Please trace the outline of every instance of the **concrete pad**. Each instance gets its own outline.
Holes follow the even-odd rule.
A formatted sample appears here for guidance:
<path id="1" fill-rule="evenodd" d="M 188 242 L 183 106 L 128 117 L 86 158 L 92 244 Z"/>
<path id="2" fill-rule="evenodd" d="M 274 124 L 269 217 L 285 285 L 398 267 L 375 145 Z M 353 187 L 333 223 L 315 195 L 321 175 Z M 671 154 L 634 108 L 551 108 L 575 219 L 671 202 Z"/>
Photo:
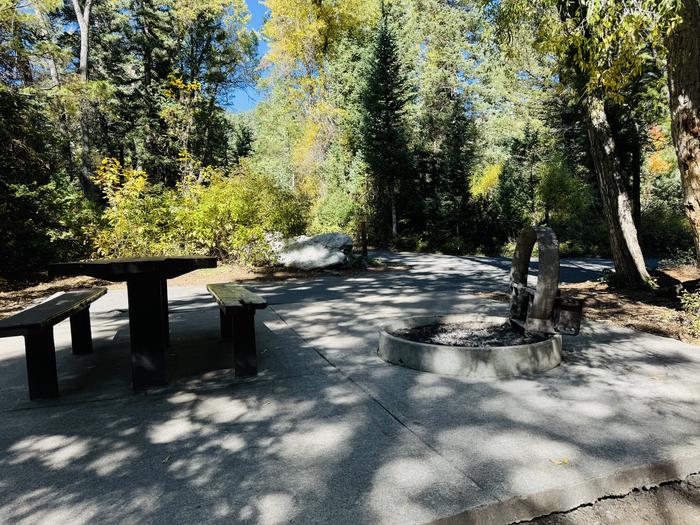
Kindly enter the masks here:
<path id="1" fill-rule="evenodd" d="M 700 385 L 700 354 L 697 347 L 604 324 L 585 324 L 581 337 L 564 339 L 564 364 L 544 374 L 518 379 L 480 381 L 448 377 L 391 366 L 377 357 L 378 326 L 404 316 L 478 312 L 505 316 L 507 306 L 473 297 L 473 291 L 505 289 L 507 275 L 500 260 L 406 255 L 416 261 L 411 271 L 250 284 L 272 304 L 255 318 L 261 372 L 255 379 L 235 379 L 231 370 L 230 348 L 219 342 L 217 309 L 203 286 L 170 288 L 171 346 L 168 357 L 171 385 L 137 395 L 131 393 L 126 292 L 114 289 L 92 306 L 95 354 L 82 357 L 71 356 L 67 322 L 55 327 L 61 399 L 35 403 L 27 401 L 22 338 L 0 340 L 0 523 L 426 523 L 506 523 L 572 507 L 598 498 L 700 471 Z M 580 271 L 591 272 L 596 263 L 585 263 Z"/>
<path id="2" fill-rule="evenodd" d="M 2 486 L 0 493 L 0 521 L 36 523 L 233 523 L 421 523 L 460 509 L 461 502 L 484 503 L 485 495 L 362 392 L 335 372 L 233 385 L 219 384 L 211 390 L 184 387 L 166 393 L 93 403 L 24 410 L 3 414 L 8 423 L 0 429 Z"/>
<path id="3" fill-rule="evenodd" d="M 623 493 L 638 485 L 681 477 L 700 469 L 700 412 L 700 389 L 695 379 L 700 373 L 700 353 L 696 347 L 671 340 L 599 323 L 585 325 L 581 336 L 564 338 L 564 363 L 553 371 L 523 379 L 476 382 L 388 366 L 357 366 L 359 360 L 348 361 L 347 354 L 364 356 L 366 365 L 373 364 L 379 335 L 370 329 L 362 339 L 339 328 L 354 318 L 359 326 L 376 328 L 383 314 L 389 319 L 395 318 L 394 304 L 376 308 L 371 311 L 330 300 L 321 305 L 298 304 L 275 307 L 294 329 L 308 341 L 425 442 L 478 485 L 504 503 L 461 515 L 461 519 L 484 517 L 484 523 L 510 522 L 575 506 L 608 494 Z M 506 310 L 500 303 L 487 304 L 480 298 L 454 300 L 455 312 Z M 303 323 L 305 309 L 315 309 L 314 323 Z M 444 306 L 438 302 L 425 302 L 426 314 Z M 406 315 L 413 315 L 416 308 L 407 308 Z M 342 345 L 358 344 L 352 351 Z"/>
<path id="4" fill-rule="evenodd" d="M 326 358 L 341 367 L 362 366 L 386 366 L 385 362 L 377 356 L 379 329 L 389 321 L 406 317 L 477 312 L 484 315 L 507 316 L 508 309 L 506 305 L 468 295 L 439 296 L 435 297 L 428 293 L 401 294 L 380 299 L 369 293 L 352 302 L 344 300 L 309 301 L 301 303 L 276 305 L 272 308 L 306 341 L 311 344 Z"/>

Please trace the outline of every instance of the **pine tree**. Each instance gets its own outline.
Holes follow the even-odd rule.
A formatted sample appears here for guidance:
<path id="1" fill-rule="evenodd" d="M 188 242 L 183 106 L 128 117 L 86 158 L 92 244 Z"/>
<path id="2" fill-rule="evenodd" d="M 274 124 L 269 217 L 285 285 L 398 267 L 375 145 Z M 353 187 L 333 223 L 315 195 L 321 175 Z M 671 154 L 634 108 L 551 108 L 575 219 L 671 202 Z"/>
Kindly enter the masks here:
<path id="1" fill-rule="evenodd" d="M 364 156 L 369 169 L 370 179 L 370 205 L 376 241 L 382 243 L 398 235 L 398 225 L 400 213 L 398 205 L 400 187 L 411 175 L 410 159 L 404 119 L 404 111 L 409 98 L 408 84 L 401 62 L 395 37 L 384 14 L 379 24 L 373 51 L 368 70 L 365 90 L 362 97 L 363 105 L 362 139 Z"/>

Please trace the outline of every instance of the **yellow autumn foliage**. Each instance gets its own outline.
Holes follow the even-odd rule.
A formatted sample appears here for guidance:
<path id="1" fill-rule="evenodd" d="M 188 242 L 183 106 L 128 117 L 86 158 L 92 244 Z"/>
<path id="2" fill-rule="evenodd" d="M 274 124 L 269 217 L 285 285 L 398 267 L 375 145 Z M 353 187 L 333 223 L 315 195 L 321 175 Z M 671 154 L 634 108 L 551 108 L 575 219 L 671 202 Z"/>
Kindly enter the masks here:
<path id="1" fill-rule="evenodd" d="M 666 160 L 660 152 L 653 152 L 648 159 L 648 168 L 651 175 L 657 176 L 667 174 L 673 170 L 674 166 L 670 162 Z"/>
<path id="2" fill-rule="evenodd" d="M 503 168 L 503 164 L 491 164 L 486 167 L 480 175 L 476 173 L 472 180 L 471 185 L 471 192 L 474 197 L 486 197 L 493 191 L 498 184 Z"/>
<path id="3" fill-rule="evenodd" d="M 313 2 L 306 0 L 267 0 L 265 3 L 271 13 L 263 29 L 263 33 L 270 42 L 270 48 L 265 59 L 265 63 L 273 63 L 278 67 L 292 71 L 301 66 L 308 75 L 317 70 L 323 58 L 329 55 L 340 38 L 352 31 L 371 26 L 379 15 L 379 3 L 373 0 L 330 0 L 322 2 Z"/>

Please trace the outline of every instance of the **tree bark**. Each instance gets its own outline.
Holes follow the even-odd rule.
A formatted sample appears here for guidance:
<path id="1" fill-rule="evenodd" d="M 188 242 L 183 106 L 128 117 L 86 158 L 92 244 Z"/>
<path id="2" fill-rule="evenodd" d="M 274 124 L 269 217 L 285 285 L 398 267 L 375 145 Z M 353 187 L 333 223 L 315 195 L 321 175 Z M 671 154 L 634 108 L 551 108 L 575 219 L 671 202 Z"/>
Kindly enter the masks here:
<path id="1" fill-rule="evenodd" d="M 673 136 L 684 193 L 684 204 L 685 212 L 692 226 L 697 260 L 700 266 L 700 3 L 696 0 L 682 0 L 680 12 L 682 20 L 670 35 L 667 43 L 668 51 L 668 77 Z"/>
<path id="2" fill-rule="evenodd" d="M 589 96 L 586 101 L 587 125 L 591 153 L 602 196 L 609 229 L 611 248 L 617 276 L 623 284 L 630 286 L 649 286 L 653 282 L 647 271 L 638 239 L 633 217 L 632 203 L 627 190 L 616 149 L 615 141 L 608 120 L 603 100 L 594 96 Z"/>
<path id="3" fill-rule="evenodd" d="M 631 194 L 633 210 L 633 217 L 635 227 L 639 233 L 641 226 L 641 175 L 643 159 L 642 158 L 642 148 L 640 132 L 638 123 L 634 121 L 633 126 L 634 141 L 632 146 L 630 166 L 631 174 Z"/>
<path id="4" fill-rule="evenodd" d="M 81 99 L 80 121 L 82 150 L 81 155 L 82 163 L 81 167 L 80 180 L 84 195 L 91 200 L 96 200 L 95 190 L 90 177 L 92 172 L 90 149 L 89 120 L 90 105 L 85 94 Z M 73 5 L 80 32 L 79 68 L 78 72 L 85 89 L 89 78 L 88 72 L 89 66 L 89 49 L 90 19 L 92 4 L 92 0 L 85 0 L 84 6 L 81 7 L 79 0 L 73 0 Z"/>
<path id="5" fill-rule="evenodd" d="M 639 231 L 641 227 L 641 162 L 633 161 L 634 165 L 640 167 L 634 171 L 632 175 L 632 189 L 633 211 L 633 216 L 635 227 Z"/>

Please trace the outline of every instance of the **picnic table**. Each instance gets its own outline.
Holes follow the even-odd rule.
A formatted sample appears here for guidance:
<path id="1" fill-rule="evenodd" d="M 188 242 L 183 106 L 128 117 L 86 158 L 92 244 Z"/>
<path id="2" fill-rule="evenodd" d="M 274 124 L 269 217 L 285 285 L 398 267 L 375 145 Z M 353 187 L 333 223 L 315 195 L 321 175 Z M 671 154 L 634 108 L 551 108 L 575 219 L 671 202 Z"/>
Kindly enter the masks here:
<path id="1" fill-rule="evenodd" d="M 58 263 L 50 265 L 51 275 L 85 275 L 108 281 L 127 283 L 132 375 L 133 386 L 135 390 L 167 384 L 166 363 L 166 349 L 169 344 L 169 333 L 167 280 L 203 268 L 216 268 L 216 259 L 212 257 L 155 257 L 112 259 Z"/>

